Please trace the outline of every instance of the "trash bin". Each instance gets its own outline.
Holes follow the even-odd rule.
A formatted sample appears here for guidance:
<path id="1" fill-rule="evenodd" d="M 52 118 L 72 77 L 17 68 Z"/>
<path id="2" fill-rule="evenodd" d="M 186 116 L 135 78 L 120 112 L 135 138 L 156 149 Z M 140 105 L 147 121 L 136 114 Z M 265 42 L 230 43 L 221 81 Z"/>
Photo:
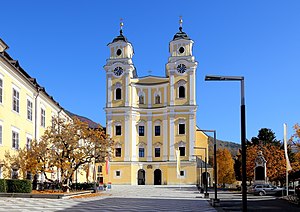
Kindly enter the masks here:
<path id="1" fill-rule="evenodd" d="M 107 187 L 107 189 L 111 189 L 111 182 L 108 182 Z"/>

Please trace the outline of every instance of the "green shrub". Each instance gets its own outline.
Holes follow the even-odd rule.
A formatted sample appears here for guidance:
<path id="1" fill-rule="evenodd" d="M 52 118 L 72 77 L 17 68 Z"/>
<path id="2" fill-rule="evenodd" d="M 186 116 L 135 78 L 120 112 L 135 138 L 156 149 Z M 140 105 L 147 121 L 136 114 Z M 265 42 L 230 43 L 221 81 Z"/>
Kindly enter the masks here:
<path id="1" fill-rule="evenodd" d="M 31 193 L 32 189 L 32 184 L 30 180 L 24 180 L 12 179 L 8 179 L 6 180 L 7 186 L 7 192 L 10 193 Z"/>
<path id="2" fill-rule="evenodd" d="M 7 190 L 7 184 L 5 179 L 0 179 L 0 192 L 6 192 Z"/>

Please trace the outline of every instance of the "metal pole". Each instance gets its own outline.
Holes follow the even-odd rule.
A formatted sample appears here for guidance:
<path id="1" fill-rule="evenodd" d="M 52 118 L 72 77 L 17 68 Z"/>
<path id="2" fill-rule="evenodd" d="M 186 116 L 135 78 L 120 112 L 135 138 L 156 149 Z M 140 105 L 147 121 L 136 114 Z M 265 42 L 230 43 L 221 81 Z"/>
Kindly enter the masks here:
<path id="1" fill-rule="evenodd" d="M 205 177 L 206 175 L 205 182 L 206 186 L 205 191 L 205 197 L 208 197 L 208 191 L 207 193 L 208 189 L 208 181 L 207 166 L 207 158 L 206 147 L 205 150 Z"/>
<path id="2" fill-rule="evenodd" d="M 202 189 L 203 184 L 202 183 L 203 179 L 202 178 L 203 172 L 202 168 L 203 162 L 202 158 L 203 159 L 201 154 L 201 176 L 200 174 L 201 183 L 200 181 L 201 189 Z"/>
<path id="3" fill-rule="evenodd" d="M 217 201 L 217 181 L 218 183 L 217 178 L 217 161 L 216 154 L 217 156 L 216 139 L 216 131 L 214 131 L 214 175 L 215 183 L 214 187 L 215 193 L 215 201 Z"/>
<path id="4" fill-rule="evenodd" d="M 246 167 L 246 123 L 245 108 L 245 104 L 244 85 L 244 77 L 242 77 L 241 84 L 241 135 L 242 153 L 242 208 L 244 212 L 248 211 L 247 210 L 247 187 L 246 182 L 247 178 Z"/>

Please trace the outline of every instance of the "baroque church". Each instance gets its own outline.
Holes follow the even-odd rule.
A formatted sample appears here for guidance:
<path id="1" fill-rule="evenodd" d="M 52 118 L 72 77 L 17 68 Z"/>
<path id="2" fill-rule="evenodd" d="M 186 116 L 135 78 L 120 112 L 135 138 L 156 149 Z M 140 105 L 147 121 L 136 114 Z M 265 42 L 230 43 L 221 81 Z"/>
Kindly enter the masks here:
<path id="1" fill-rule="evenodd" d="M 116 184 L 143 185 L 190 184 L 198 184 L 207 176 L 211 182 L 210 176 L 213 176 L 211 167 L 208 171 L 208 175 L 203 175 L 204 165 L 204 158 L 208 158 L 208 136 L 196 127 L 196 113 L 197 109 L 196 98 L 196 76 L 197 62 L 193 54 L 193 40 L 183 31 L 181 18 L 179 31 L 175 34 L 169 44 L 169 57 L 166 64 L 164 76 L 151 76 L 138 77 L 133 61 L 134 52 L 133 46 L 123 34 L 123 23 L 120 23 L 120 34 L 108 44 L 109 56 L 104 67 L 106 74 L 106 132 L 114 141 L 114 151 L 109 164 L 109 170 L 106 174 L 104 181 Z"/>

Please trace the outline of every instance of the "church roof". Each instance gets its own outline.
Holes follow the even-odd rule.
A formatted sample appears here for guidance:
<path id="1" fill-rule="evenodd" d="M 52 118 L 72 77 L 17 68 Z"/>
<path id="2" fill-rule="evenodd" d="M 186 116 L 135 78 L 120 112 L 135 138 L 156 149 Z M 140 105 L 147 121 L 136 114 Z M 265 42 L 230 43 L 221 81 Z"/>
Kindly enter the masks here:
<path id="1" fill-rule="evenodd" d="M 113 39 L 112 43 L 120 41 L 128 42 L 127 38 L 123 35 L 123 31 L 121 29 L 120 31 L 120 35 L 119 35 Z"/>
<path id="2" fill-rule="evenodd" d="M 169 79 L 168 78 L 156 76 L 149 75 L 147 76 L 138 78 L 136 82 L 135 83 L 135 84 L 142 85 L 155 85 L 167 83 L 169 82 Z"/>
<path id="3" fill-rule="evenodd" d="M 175 40 L 182 39 L 191 40 L 188 35 L 184 32 L 182 31 L 182 27 L 179 27 L 179 32 L 176 33 L 173 38 L 173 42 Z"/>

